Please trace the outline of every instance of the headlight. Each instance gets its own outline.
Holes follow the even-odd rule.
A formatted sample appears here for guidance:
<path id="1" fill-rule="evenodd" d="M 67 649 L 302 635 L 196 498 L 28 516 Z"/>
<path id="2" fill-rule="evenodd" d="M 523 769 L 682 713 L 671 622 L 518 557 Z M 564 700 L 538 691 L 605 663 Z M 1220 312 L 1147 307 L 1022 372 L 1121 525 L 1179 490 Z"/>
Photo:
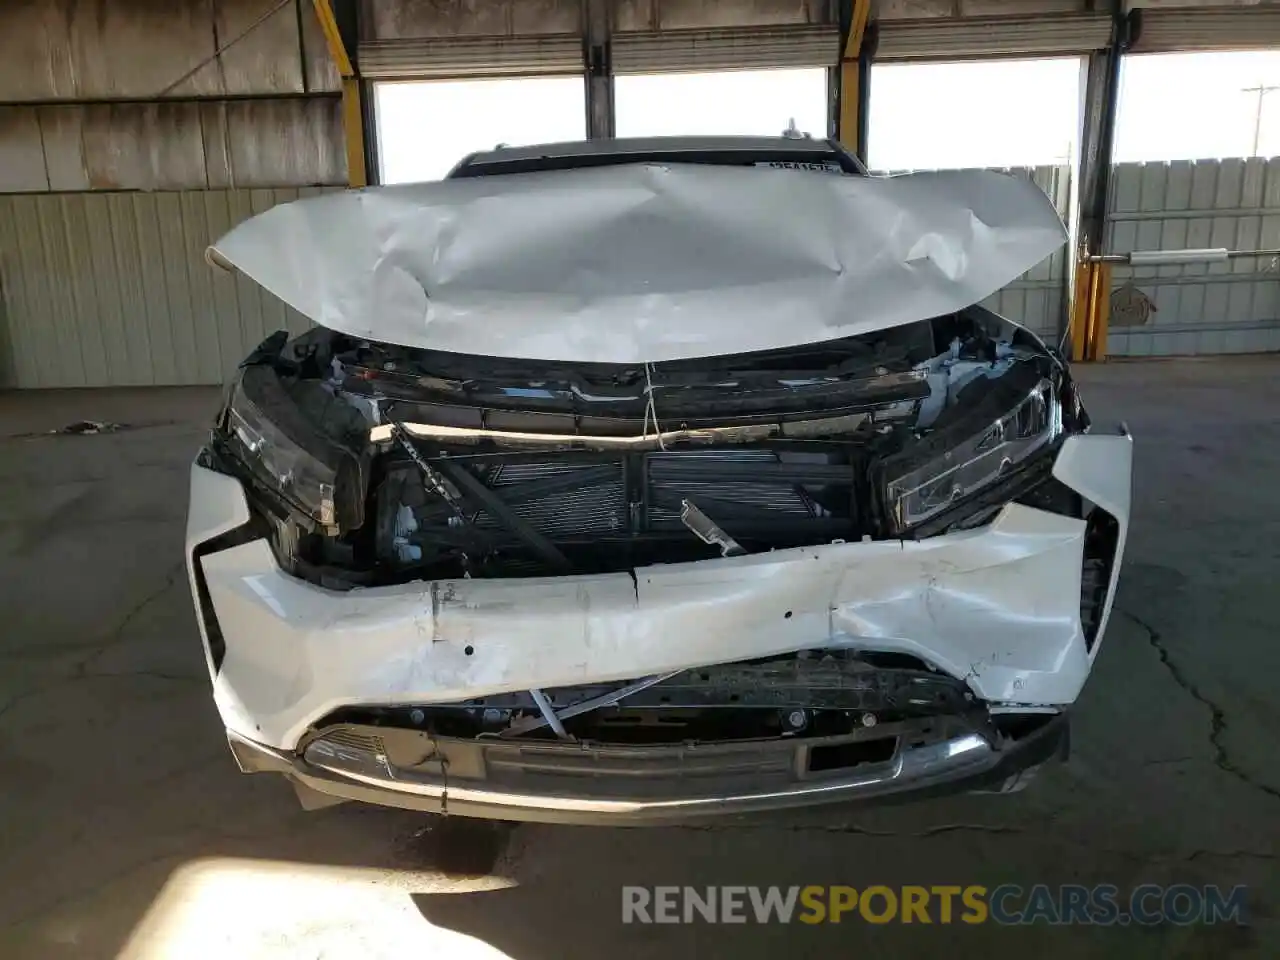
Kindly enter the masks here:
<path id="1" fill-rule="evenodd" d="M 267 365 L 251 365 L 246 367 L 231 393 L 223 429 L 231 451 L 249 471 L 252 479 L 267 487 L 305 522 L 332 536 L 361 524 L 363 508 L 361 465 L 358 458 L 307 420 L 287 393 L 277 374 Z"/>
<path id="2" fill-rule="evenodd" d="M 992 422 L 919 465 L 895 476 L 889 466 L 884 489 L 886 504 L 897 528 L 904 531 L 940 513 L 959 501 L 1004 477 L 1012 469 L 1049 444 L 1061 431 L 1060 409 L 1050 380 L 1041 380 L 1019 403 Z"/>

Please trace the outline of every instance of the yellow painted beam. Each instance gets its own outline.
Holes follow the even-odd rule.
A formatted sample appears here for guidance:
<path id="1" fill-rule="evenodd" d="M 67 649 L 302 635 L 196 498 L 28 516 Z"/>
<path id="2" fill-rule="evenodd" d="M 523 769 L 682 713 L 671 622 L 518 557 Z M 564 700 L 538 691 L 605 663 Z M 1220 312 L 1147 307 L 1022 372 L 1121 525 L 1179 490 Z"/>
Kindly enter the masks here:
<path id="1" fill-rule="evenodd" d="M 1076 362 L 1102 361 L 1106 359 L 1109 324 L 1112 277 L 1112 264 L 1100 262 L 1083 262 L 1077 265 L 1075 292 L 1070 318 L 1071 361 Z"/>
<path id="2" fill-rule="evenodd" d="M 1106 360 L 1109 325 L 1112 282 L 1112 264 L 1104 262 L 1096 264 L 1096 276 L 1091 343 L 1089 351 L 1089 359 L 1095 361 Z"/>
<path id="3" fill-rule="evenodd" d="M 1089 322 L 1091 299 L 1091 289 L 1094 275 L 1093 264 L 1086 262 L 1077 264 L 1074 291 L 1075 295 L 1072 304 L 1070 320 L 1070 336 L 1071 350 L 1070 357 L 1073 363 L 1083 361 L 1086 357 L 1089 334 Z"/>
<path id="4" fill-rule="evenodd" d="M 368 185 L 364 145 L 364 129 L 360 91 L 360 80 L 352 76 L 342 78 L 342 113 L 348 170 L 348 184 L 353 187 L 362 187 Z"/>
<path id="5" fill-rule="evenodd" d="M 354 70 L 352 62 L 344 44 L 334 16 L 330 0 L 313 0 L 314 7 L 332 57 L 340 75 L 345 78 L 354 76 Z"/>
<path id="6" fill-rule="evenodd" d="M 861 105 L 861 95 L 859 71 L 859 60 L 872 0 L 854 0 L 850 29 L 841 58 L 840 69 L 841 73 L 839 114 L 837 118 L 837 139 L 852 152 L 857 153 L 861 146 L 859 142 L 859 113 Z"/>
<path id="7" fill-rule="evenodd" d="M 854 0 L 849 36 L 847 40 L 843 58 L 855 60 L 859 57 L 869 15 L 871 0 Z"/>
<path id="8" fill-rule="evenodd" d="M 336 22 L 330 0 L 313 0 L 313 5 L 335 65 L 342 79 L 342 115 L 349 185 L 355 187 L 362 187 L 368 184 L 365 156 L 364 129 L 360 91 L 360 83 Z"/>
<path id="9" fill-rule="evenodd" d="M 840 106 L 837 130 L 837 138 L 850 152 L 857 154 L 860 146 L 858 142 L 860 94 L 860 73 L 857 59 L 851 61 L 845 60 L 841 61 Z"/>

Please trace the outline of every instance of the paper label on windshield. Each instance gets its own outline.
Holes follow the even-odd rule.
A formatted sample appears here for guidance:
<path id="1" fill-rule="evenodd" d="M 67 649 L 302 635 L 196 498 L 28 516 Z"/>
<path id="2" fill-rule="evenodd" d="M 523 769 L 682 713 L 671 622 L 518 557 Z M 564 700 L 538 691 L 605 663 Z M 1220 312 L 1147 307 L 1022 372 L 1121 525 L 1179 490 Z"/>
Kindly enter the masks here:
<path id="1" fill-rule="evenodd" d="M 825 161 L 821 162 L 805 161 L 760 161 L 753 165 L 759 167 L 778 169 L 791 169 L 839 174 L 843 171 L 838 163 Z"/>

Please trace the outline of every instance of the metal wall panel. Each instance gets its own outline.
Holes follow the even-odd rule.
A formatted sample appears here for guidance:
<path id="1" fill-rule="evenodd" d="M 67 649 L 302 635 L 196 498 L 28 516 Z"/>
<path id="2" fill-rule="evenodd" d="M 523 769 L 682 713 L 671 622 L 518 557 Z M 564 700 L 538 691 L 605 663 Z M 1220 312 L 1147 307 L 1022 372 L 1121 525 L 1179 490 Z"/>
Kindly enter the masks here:
<path id="1" fill-rule="evenodd" d="M 1092 0 L 872 0 L 872 17 L 882 20 L 932 18 L 942 17 L 960 19 L 965 17 L 1086 12 L 1097 6 Z"/>
<path id="2" fill-rule="evenodd" d="M 1280 44 L 1280 9 L 1273 6 L 1252 8 L 1238 6 L 1230 8 L 1210 9 L 1144 9 L 1141 31 L 1133 48 L 1134 53 L 1202 50 L 1272 49 Z"/>
<path id="3" fill-rule="evenodd" d="M 49 186 L 40 127 L 35 110 L 28 108 L 0 108 L 0 193 L 49 190 Z"/>
<path id="4" fill-rule="evenodd" d="M 568 33 L 581 35 L 581 0 L 435 0 L 427 4 L 418 0 L 365 0 L 362 40 L 384 40 L 433 38 L 527 36 Z"/>
<path id="5" fill-rule="evenodd" d="M 559 34 L 582 35 L 582 0 L 436 0 L 428 4 L 418 0 L 364 0 L 364 41 L 472 37 L 524 37 Z M 727 3 L 710 0 L 610 0 L 613 10 L 612 26 L 615 31 L 644 31 L 817 24 L 830 21 L 830 0 L 736 0 Z"/>
<path id="6" fill-rule="evenodd" d="M 698 71 L 724 69 L 760 69 L 798 67 L 834 67 L 840 58 L 840 36 L 837 26 L 812 25 L 768 28 L 727 28 L 703 30 L 677 30 L 614 34 L 612 43 L 613 65 L 617 74 Z"/>
<path id="7" fill-rule="evenodd" d="M 151 99 L 274 7 L 278 0 L 77 0 L 71 3 L 48 0 L 3 0 L 0 4 L 0 102 Z M 323 41 L 318 43 L 311 0 L 291 0 L 228 50 L 165 95 L 173 97 L 288 94 L 338 89 Z"/>
<path id="8" fill-rule="evenodd" d="M 341 79 L 328 48 L 327 41 L 313 7 L 312 0 L 298 0 L 297 17 L 301 27 L 301 37 L 305 69 L 304 85 L 308 93 L 327 92 L 337 92 L 341 90 Z"/>
<path id="9" fill-rule="evenodd" d="M 304 318 L 250 280 L 208 267 L 203 256 L 208 244 L 242 220 L 275 204 L 323 192 L 319 187 L 175 192 L 12 195 L 0 199 L 0 387 L 69 387 L 219 383 L 256 343 L 281 326 L 297 334 L 309 326 Z"/>
<path id="10" fill-rule="evenodd" d="M 997 56 L 1050 56 L 1082 54 L 1105 47 L 1110 37 L 1111 18 L 1104 14 L 1072 13 L 1055 16 L 1033 15 L 1013 17 L 911 19 L 881 22 L 875 58 L 878 63 L 918 60 L 987 59 Z"/>
<path id="11" fill-rule="evenodd" d="M 362 75 L 370 80 L 429 79 L 480 77 L 562 75 L 579 73 L 583 68 L 581 36 L 574 34 L 533 37 L 499 37 L 368 41 L 360 43 L 359 54 Z"/>
<path id="12" fill-rule="evenodd" d="M 1113 273 L 1112 311 L 1107 350 L 1113 356 L 1213 354 L 1280 350 L 1280 265 L 1275 258 L 1245 258 L 1224 262 L 1155 267 L 1116 266 Z M 1136 250 L 1224 248 L 1239 250 L 1280 248 L 1280 159 L 1234 159 L 1118 164 L 1113 174 L 1106 252 L 1125 253 Z"/>
<path id="13" fill-rule="evenodd" d="M 817 24 L 831 22 L 830 9 L 825 0 L 736 0 L 732 2 L 713 2 L 709 0 L 615 0 L 614 29 L 618 31 L 648 31 Z"/>
<path id="14" fill-rule="evenodd" d="M 335 96 L 302 98 L 78 104 L 0 107 L 0 193 L 102 190 L 175 190 L 210 187 L 339 184 L 346 182 L 346 158 L 343 146 L 340 102 Z"/>

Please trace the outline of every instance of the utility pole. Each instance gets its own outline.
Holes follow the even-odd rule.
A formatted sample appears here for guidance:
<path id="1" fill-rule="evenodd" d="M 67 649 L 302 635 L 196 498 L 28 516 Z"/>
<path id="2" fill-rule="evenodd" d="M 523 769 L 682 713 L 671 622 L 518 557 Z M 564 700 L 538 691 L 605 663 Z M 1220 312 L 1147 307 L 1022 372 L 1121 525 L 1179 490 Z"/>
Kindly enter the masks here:
<path id="1" fill-rule="evenodd" d="M 1253 137 L 1252 156 L 1258 155 L 1259 149 L 1264 97 L 1269 93 L 1280 90 L 1280 85 L 1265 85 L 1261 83 L 1255 87 L 1242 88 L 1241 92 L 1257 94 L 1255 113 L 1255 121 Z"/>

